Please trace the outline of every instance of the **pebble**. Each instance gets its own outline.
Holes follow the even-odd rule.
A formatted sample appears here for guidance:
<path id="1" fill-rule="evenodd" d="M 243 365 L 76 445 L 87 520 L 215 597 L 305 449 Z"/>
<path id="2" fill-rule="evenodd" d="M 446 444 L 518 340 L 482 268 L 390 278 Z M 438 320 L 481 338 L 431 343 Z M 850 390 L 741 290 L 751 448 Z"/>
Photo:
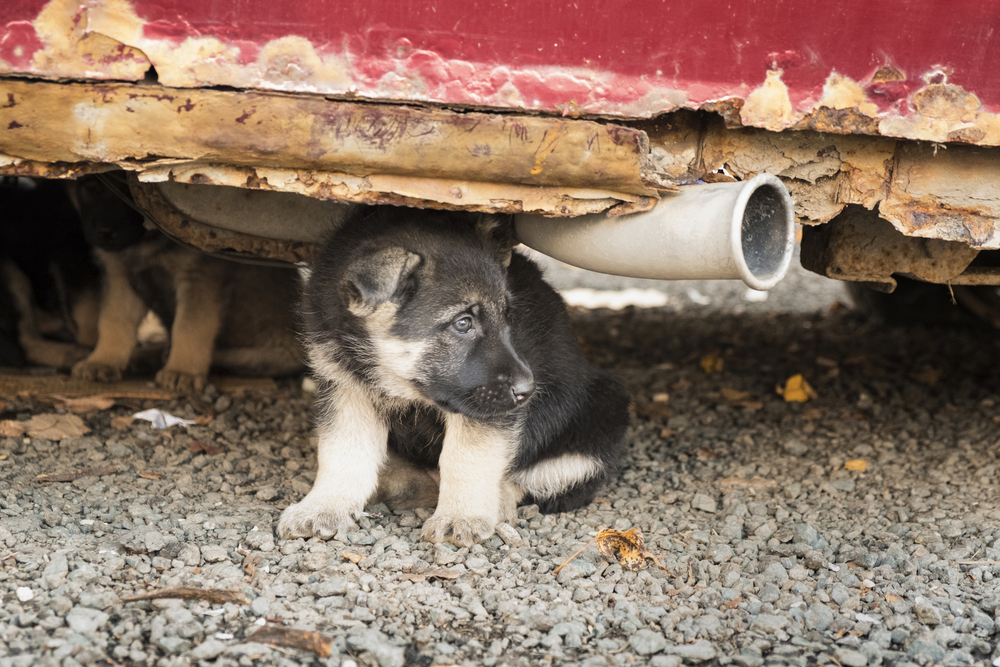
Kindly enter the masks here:
<path id="1" fill-rule="evenodd" d="M 144 425 L 113 429 L 109 419 L 131 411 L 120 406 L 83 415 L 93 437 L 55 443 L 0 437 L 6 468 L 0 487 L 0 542 L 8 551 L 0 575 L 4 653 L 0 667 L 76 667 L 106 660 L 149 667 L 290 665 L 297 660 L 346 667 L 451 664 L 518 667 L 540 664 L 677 667 L 683 664 L 886 666 L 992 664 L 1000 634 L 1000 567 L 955 562 L 1000 560 L 996 424 L 998 384 L 981 370 L 1000 361 L 993 336 L 965 329 L 952 340 L 937 330 L 872 326 L 850 310 L 761 313 L 742 300 L 743 314 L 706 315 L 676 307 L 572 314 L 589 354 L 620 375 L 635 398 L 669 393 L 671 417 L 634 416 L 622 468 L 592 503 L 576 511 L 542 516 L 537 506 L 523 507 L 481 544 L 466 548 L 423 543 L 419 529 L 432 512 L 369 507 L 357 525 L 328 539 L 278 539 L 274 531 L 282 508 L 307 494 L 316 472 L 309 400 L 297 384 L 279 380 L 279 391 L 204 395 L 154 403 L 187 419 L 216 411 L 211 422 L 172 429 L 172 440 Z M 589 546 L 555 576 L 554 568 L 605 528 L 639 529 L 668 574 L 650 563 L 633 573 Z M 332 642 L 329 660 L 245 641 L 260 623 L 278 617 L 289 628 L 318 631 Z M 121 603 L 126 595 L 176 586 L 233 590 L 247 595 L 250 605 L 174 600 Z M 30 482 L 38 473 L 108 461 L 110 456 L 127 470 L 157 470 L 161 480 L 128 474 L 43 486 Z M 802 405 L 785 403 L 773 388 L 797 372 L 807 377 L 820 397 Z M 5 398 L 4 419 L 52 409 L 17 396 Z M 704 373 L 698 360 L 714 349 L 726 360 L 723 372 Z M 909 379 L 926 363 L 945 370 L 933 386 Z M 223 447 L 224 455 L 190 454 L 191 439 Z M 733 404 L 721 388 L 750 393 L 746 405 Z M 868 462 L 865 474 L 843 469 L 852 458 Z"/>
<path id="2" fill-rule="evenodd" d="M 667 646 L 666 640 L 662 634 L 648 629 L 643 629 L 631 635 L 628 639 L 628 643 L 637 654 L 642 656 L 649 655 L 663 651 Z"/>

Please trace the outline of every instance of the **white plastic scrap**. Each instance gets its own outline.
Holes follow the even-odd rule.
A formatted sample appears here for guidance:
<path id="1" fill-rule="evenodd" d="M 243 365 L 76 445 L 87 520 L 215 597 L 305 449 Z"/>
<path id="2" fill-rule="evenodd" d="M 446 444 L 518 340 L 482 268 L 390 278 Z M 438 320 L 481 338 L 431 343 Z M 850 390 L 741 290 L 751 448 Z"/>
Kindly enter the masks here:
<path id="1" fill-rule="evenodd" d="M 168 428 L 175 425 L 190 425 L 195 423 L 195 420 L 182 419 L 158 409 L 149 409 L 134 414 L 133 418 L 145 420 L 151 422 L 154 428 L 159 429 Z"/>

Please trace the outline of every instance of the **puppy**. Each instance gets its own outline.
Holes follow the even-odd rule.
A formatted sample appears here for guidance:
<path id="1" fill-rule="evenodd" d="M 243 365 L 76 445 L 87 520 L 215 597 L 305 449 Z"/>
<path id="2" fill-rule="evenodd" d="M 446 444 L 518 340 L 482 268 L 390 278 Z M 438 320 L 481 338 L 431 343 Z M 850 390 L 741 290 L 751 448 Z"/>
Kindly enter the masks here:
<path id="1" fill-rule="evenodd" d="M 3 176 L 0 180 L 0 365 L 16 367 L 27 364 L 67 368 L 83 358 L 96 341 L 98 304 L 99 272 L 91 257 L 78 216 L 66 192 L 65 185 L 61 181 Z"/>
<path id="2" fill-rule="evenodd" d="M 242 264 L 212 257 L 179 245 L 154 229 L 147 229 L 142 216 L 99 181 L 81 180 L 73 193 L 86 232 L 103 270 L 103 284 L 96 345 L 90 355 L 73 367 L 73 377 L 94 381 L 119 380 L 136 347 L 138 327 L 151 309 L 170 332 L 170 347 L 166 362 L 156 375 L 156 382 L 165 388 L 189 392 L 203 389 L 211 366 L 242 374 L 277 375 L 297 372 L 303 368 L 303 355 L 295 333 L 294 303 L 297 297 L 297 276 L 294 270 Z"/>
<path id="3" fill-rule="evenodd" d="M 436 510 L 423 527 L 423 539 L 469 546 L 490 536 L 498 522 L 514 519 L 518 503 L 537 503 L 547 513 L 571 510 L 589 503 L 619 461 L 628 420 L 628 397 L 619 381 L 585 362 L 569 323 L 565 305 L 528 258 L 513 252 L 510 219 L 449 212 L 378 207 L 358 209 L 328 240 L 304 289 L 302 312 L 307 355 L 317 382 L 318 471 L 313 488 L 302 501 L 285 509 L 277 527 L 280 537 L 330 536 L 351 526 L 370 499 L 399 508 L 436 500 Z M 427 472 L 439 468 L 440 488 Z"/>

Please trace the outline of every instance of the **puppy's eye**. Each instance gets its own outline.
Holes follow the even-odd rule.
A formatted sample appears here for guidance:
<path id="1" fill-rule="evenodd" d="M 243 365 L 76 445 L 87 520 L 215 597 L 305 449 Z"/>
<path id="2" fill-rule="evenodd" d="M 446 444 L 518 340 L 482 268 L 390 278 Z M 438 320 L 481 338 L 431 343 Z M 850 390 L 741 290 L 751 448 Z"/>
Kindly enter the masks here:
<path id="1" fill-rule="evenodd" d="M 459 333 L 465 334 L 471 331 L 473 327 L 473 321 L 471 317 L 467 316 L 462 316 L 454 321 L 452 325 L 455 330 Z"/>

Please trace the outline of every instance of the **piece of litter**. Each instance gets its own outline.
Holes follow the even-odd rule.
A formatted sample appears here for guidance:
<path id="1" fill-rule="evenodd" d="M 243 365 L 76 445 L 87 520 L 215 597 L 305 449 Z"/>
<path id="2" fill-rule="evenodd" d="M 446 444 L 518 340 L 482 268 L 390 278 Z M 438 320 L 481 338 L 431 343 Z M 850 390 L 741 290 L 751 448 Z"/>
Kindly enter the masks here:
<path id="1" fill-rule="evenodd" d="M 856 613 L 856 620 L 859 622 L 865 622 L 877 625 L 881 624 L 881 621 L 878 619 L 869 615 L 862 613 Z"/>
<path id="2" fill-rule="evenodd" d="M 133 418 L 140 419 L 151 422 L 154 429 L 162 429 L 171 427 L 175 425 L 192 425 L 196 421 L 179 418 L 164 411 L 157 409 L 149 409 L 134 414 Z"/>
<path id="3" fill-rule="evenodd" d="M 19 587 L 16 591 L 16 595 L 19 601 L 24 602 L 30 601 L 34 598 L 34 594 L 31 588 L 25 587 Z"/>
<path id="4" fill-rule="evenodd" d="M 83 525 L 92 525 L 96 522 L 95 521 L 94 519 L 82 519 L 84 520 L 80 520 L 80 524 Z"/>
<path id="5" fill-rule="evenodd" d="M 223 614 L 225 610 L 222 608 L 216 608 L 214 609 L 208 609 L 203 611 L 201 615 L 208 616 L 218 616 Z"/>
<path id="6" fill-rule="evenodd" d="M 260 626 L 262 626 L 266 624 L 266 619 L 264 618 L 260 618 L 253 624 Z"/>
<path id="7" fill-rule="evenodd" d="M 220 633 L 215 633 L 214 638 L 221 640 L 226 640 L 233 639 L 235 635 L 228 633 Z"/>
<path id="8" fill-rule="evenodd" d="M 769 292 L 756 290 L 748 287 L 742 296 L 743 301 L 756 303 L 768 301 L 769 296 Z"/>
<path id="9" fill-rule="evenodd" d="M 692 288 L 687 290 L 686 294 L 689 300 L 698 305 L 703 305 L 703 306 L 711 304 L 711 298 L 702 294 L 698 291 Z"/>
<path id="10" fill-rule="evenodd" d="M 828 569 L 835 572 L 839 571 L 840 567 L 832 563 L 827 565 Z"/>

